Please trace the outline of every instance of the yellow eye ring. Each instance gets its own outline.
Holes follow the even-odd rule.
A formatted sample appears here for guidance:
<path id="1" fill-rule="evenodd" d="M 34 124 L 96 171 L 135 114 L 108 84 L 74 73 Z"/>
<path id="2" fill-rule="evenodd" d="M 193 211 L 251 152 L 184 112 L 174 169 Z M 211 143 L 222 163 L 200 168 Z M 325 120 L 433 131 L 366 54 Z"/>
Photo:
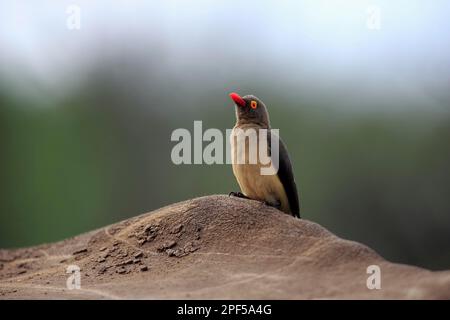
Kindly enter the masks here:
<path id="1" fill-rule="evenodd" d="M 253 100 L 252 100 L 250 104 L 250 105 L 252 109 L 256 109 L 257 107 L 257 102 Z"/>

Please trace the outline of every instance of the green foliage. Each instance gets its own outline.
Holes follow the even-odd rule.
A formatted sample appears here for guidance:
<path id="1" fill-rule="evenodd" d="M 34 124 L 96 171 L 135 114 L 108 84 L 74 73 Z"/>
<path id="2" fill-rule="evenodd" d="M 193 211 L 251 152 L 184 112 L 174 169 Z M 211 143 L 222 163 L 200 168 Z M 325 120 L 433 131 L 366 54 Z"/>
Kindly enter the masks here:
<path id="1" fill-rule="evenodd" d="M 217 84 L 211 84 L 211 90 L 203 92 L 195 91 L 194 85 L 175 83 L 166 86 L 194 93 L 183 98 L 167 89 L 143 90 L 131 80 L 127 84 L 100 72 L 65 98 L 43 105 L 42 101 L 19 98 L 19 93 L 1 91 L 0 129 L 1 175 L 0 247 L 24 246 L 57 240 L 154 209 L 170 203 L 198 196 L 238 190 L 229 165 L 175 165 L 170 162 L 171 132 L 180 127 L 191 129 L 195 120 L 203 120 L 203 127 L 230 128 L 234 125 L 234 110 L 223 89 L 216 89 Z M 323 225 L 340 236 L 365 243 L 392 260 L 435 268 L 444 268 L 450 266 L 450 250 L 444 250 L 450 243 L 450 153 L 449 148 L 450 118 L 412 111 L 367 113 L 356 112 L 343 108 L 303 102 L 293 93 L 275 101 L 269 101 L 277 93 L 260 85 L 256 91 L 265 93 L 273 127 L 280 128 L 281 135 L 289 149 L 301 195 L 302 216 Z"/>

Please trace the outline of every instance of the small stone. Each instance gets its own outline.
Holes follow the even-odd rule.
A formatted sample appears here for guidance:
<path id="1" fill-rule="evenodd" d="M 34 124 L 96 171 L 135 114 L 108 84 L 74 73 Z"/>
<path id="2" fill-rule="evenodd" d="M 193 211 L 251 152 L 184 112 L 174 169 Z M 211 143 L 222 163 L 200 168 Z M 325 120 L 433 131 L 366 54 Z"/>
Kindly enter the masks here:
<path id="1" fill-rule="evenodd" d="M 126 269 L 124 268 L 120 268 L 115 271 L 119 274 L 123 274 L 126 273 Z"/>
<path id="2" fill-rule="evenodd" d="M 138 259 L 137 258 L 143 257 L 143 252 L 139 252 L 135 254 L 134 257 L 134 258 Z"/>
<path id="3" fill-rule="evenodd" d="M 159 227 L 159 225 L 147 225 L 144 229 L 144 233 L 151 234 L 156 233 L 158 231 Z"/>
<path id="4" fill-rule="evenodd" d="M 133 262 L 135 264 L 139 263 L 142 261 L 139 259 L 134 259 Z"/>
<path id="5" fill-rule="evenodd" d="M 176 226 L 172 229 L 171 233 L 176 234 L 182 231 L 183 227 L 184 226 L 180 224 Z"/>
<path id="6" fill-rule="evenodd" d="M 168 249 L 172 248 L 177 245 L 176 241 L 170 240 L 172 241 L 167 241 L 160 245 L 157 249 L 159 251 L 164 251 Z"/>
<path id="7" fill-rule="evenodd" d="M 88 251 L 87 248 L 83 248 L 83 249 L 78 250 L 74 252 L 73 251 L 73 255 L 76 255 L 87 252 Z"/>
<path id="8" fill-rule="evenodd" d="M 165 251 L 169 257 L 171 257 L 175 255 L 175 250 L 171 249 L 168 249 Z"/>
<path id="9" fill-rule="evenodd" d="M 101 274 L 105 273 L 106 272 L 108 268 L 107 267 L 103 267 L 99 269 L 98 273 Z"/>
<path id="10" fill-rule="evenodd" d="M 148 271 L 148 267 L 146 266 L 142 266 L 140 269 L 140 271 L 144 272 L 147 271 Z"/>
<path id="11" fill-rule="evenodd" d="M 173 247 L 176 246 L 177 242 L 176 244 L 176 241 L 172 241 L 174 240 L 167 242 L 166 242 L 164 246 L 166 247 L 164 248 L 168 248 L 168 249 Z"/>
<path id="12" fill-rule="evenodd" d="M 188 242 L 184 248 L 184 251 L 187 253 L 191 253 L 196 251 L 197 249 L 198 251 L 198 247 L 195 246 L 192 242 Z"/>
<path id="13" fill-rule="evenodd" d="M 104 251 L 108 248 L 107 247 L 103 247 L 98 250 L 100 251 Z"/>
<path id="14" fill-rule="evenodd" d="M 188 248 L 188 251 L 192 253 L 193 252 L 197 251 L 199 248 L 198 247 L 190 246 L 192 247 Z"/>

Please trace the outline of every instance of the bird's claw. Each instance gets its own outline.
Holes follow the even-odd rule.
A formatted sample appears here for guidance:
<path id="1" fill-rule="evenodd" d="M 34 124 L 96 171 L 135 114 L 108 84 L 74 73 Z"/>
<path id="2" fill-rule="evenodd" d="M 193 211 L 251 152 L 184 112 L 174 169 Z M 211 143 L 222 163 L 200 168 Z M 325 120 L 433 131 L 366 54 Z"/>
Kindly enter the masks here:
<path id="1" fill-rule="evenodd" d="M 264 200 L 264 204 L 268 206 L 273 207 L 279 210 L 281 209 L 281 202 L 279 201 L 275 202 L 277 203 L 272 203 L 265 201 Z"/>
<path id="2" fill-rule="evenodd" d="M 229 198 L 230 196 L 237 197 L 247 199 L 251 199 L 243 194 L 244 193 L 238 192 L 230 192 L 229 194 Z"/>

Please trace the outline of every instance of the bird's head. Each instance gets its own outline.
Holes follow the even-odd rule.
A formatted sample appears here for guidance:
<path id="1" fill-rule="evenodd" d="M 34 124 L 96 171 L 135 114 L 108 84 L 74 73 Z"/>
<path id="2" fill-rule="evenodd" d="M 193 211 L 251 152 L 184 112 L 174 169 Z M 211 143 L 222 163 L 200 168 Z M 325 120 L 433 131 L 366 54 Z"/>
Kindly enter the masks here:
<path id="1" fill-rule="evenodd" d="M 251 95 L 247 95 L 243 97 L 239 96 L 238 94 L 233 92 L 229 94 L 230 98 L 234 101 L 236 110 L 236 117 L 239 124 L 249 123 L 253 123 L 269 129 L 270 124 L 267 109 L 264 103 L 260 99 L 255 96 Z"/>

